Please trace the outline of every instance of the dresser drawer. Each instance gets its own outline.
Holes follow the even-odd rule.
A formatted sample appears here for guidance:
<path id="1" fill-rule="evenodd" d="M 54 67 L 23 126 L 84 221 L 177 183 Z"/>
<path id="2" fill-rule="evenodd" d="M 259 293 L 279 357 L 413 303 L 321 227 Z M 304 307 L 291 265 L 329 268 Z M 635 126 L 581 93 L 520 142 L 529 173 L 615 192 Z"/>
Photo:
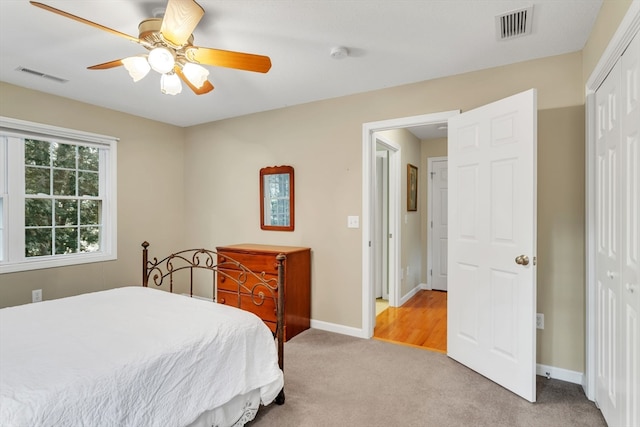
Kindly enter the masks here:
<path id="1" fill-rule="evenodd" d="M 255 293 L 262 292 L 267 296 L 273 296 L 277 298 L 278 291 L 277 288 L 277 275 L 271 274 L 265 274 L 262 280 L 252 274 L 246 274 L 241 278 L 241 271 L 232 269 L 220 268 L 218 272 L 217 285 L 218 289 L 228 291 L 235 292 L 239 291 L 243 293 Z M 273 291 L 270 291 L 262 281 L 263 279 Z"/>
<path id="2" fill-rule="evenodd" d="M 261 303 L 258 295 L 252 298 L 249 294 L 230 292 L 219 290 L 217 294 L 217 303 L 236 307 L 254 313 L 264 321 L 276 323 L 277 318 L 276 305 L 272 297 L 265 295 Z M 256 305 L 257 303 L 261 305 Z"/>
<path id="3" fill-rule="evenodd" d="M 239 268 L 231 263 L 236 261 L 256 273 L 260 273 L 263 272 L 277 275 L 277 265 L 276 254 L 272 254 L 268 253 L 264 254 L 259 254 L 235 252 L 218 252 L 218 264 L 221 269 L 237 269 Z"/>

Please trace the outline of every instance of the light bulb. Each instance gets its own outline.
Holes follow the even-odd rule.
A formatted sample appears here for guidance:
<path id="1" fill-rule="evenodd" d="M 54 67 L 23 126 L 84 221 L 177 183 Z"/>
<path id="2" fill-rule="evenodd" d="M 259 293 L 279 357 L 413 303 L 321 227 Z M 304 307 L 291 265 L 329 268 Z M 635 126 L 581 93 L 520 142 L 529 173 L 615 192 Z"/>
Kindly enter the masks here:
<path id="1" fill-rule="evenodd" d="M 150 70 L 150 66 L 145 57 L 139 56 L 135 56 L 122 59 L 122 62 L 125 68 L 133 79 L 134 83 L 140 80 L 146 76 Z"/>
<path id="2" fill-rule="evenodd" d="M 209 72 L 207 69 L 197 64 L 188 62 L 183 65 L 182 70 L 185 76 L 189 81 L 192 84 L 197 88 L 201 88 L 208 78 Z"/>
<path id="3" fill-rule="evenodd" d="M 174 68 L 175 62 L 174 54 L 168 49 L 164 47 L 157 47 L 150 51 L 148 57 L 148 61 L 152 69 L 159 73 L 164 74 L 168 73 Z"/>
<path id="4" fill-rule="evenodd" d="M 175 95 L 181 93 L 182 89 L 182 85 L 179 78 L 177 74 L 173 73 L 168 74 L 163 74 L 161 77 L 161 89 L 162 93 L 171 95 Z"/>

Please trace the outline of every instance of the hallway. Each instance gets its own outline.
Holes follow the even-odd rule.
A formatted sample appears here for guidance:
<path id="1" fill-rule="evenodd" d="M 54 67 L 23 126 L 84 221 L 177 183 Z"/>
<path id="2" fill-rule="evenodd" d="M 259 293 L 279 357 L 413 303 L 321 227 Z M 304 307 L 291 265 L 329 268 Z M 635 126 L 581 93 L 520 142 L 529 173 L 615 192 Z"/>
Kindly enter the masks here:
<path id="1" fill-rule="evenodd" d="M 439 352 L 446 353 L 447 337 L 447 292 L 427 290 L 421 290 L 401 307 L 389 307 L 376 317 L 376 324 L 373 338 L 408 345 L 420 347 Z"/>

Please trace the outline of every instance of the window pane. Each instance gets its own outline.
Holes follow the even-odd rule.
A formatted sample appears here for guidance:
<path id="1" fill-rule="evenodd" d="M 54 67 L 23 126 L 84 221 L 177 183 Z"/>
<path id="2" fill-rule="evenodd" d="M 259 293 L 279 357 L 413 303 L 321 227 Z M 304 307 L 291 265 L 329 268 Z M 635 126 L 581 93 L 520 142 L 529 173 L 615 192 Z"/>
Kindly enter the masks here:
<path id="1" fill-rule="evenodd" d="M 95 200 L 81 200 L 80 203 L 80 223 L 83 225 L 96 225 L 100 224 L 100 213 L 101 201 Z"/>
<path id="2" fill-rule="evenodd" d="M 56 224 L 57 226 L 72 225 L 77 225 L 78 217 L 78 200 L 65 200 L 55 199 L 55 212 Z"/>
<path id="3" fill-rule="evenodd" d="M 65 227 L 63 228 L 56 228 L 56 238 L 55 236 L 56 244 L 56 254 L 67 254 L 74 253 L 78 252 L 78 228 L 74 227 Z"/>
<path id="4" fill-rule="evenodd" d="M 99 174 L 92 172 L 78 172 L 78 196 L 92 196 L 96 197 L 99 196 Z"/>
<path id="5" fill-rule="evenodd" d="M 45 141 L 41 141 L 29 139 L 25 139 L 25 165 L 31 165 L 50 166 L 50 143 Z"/>
<path id="6" fill-rule="evenodd" d="M 53 174 L 53 195 L 61 195 L 76 196 L 76 171 L 54 169 Z"/>
<path id="7" fill-rule="evenodd" d="M 99 149 L 92 147 L 88 147 L 78 146 L 78 157 L 79 161 L 78 165 L 78 169 L 84 170 L 95 171 L 99 171 Z"/>
<path id="8" fill-rule="evenodd" d="M 52 229 L 50 228 L 45 228 L 41 229 L 25 229 L 25 256 L 27 257 L 51 255 Z"/>
<path id="9" fill-rule="evenodd" d="M 25 199 L 25 226 L 52 226 L 52 200 L 48 199 Z"/>
<path id="10" fill-rule="evenodd" d="M 76 169 L 76 146 L 74 145 L 53 143 L 52 146 L 53 166 L 60 168 L 65 168 Z"/>
<path id="11" fill-rule="evenodd" d="M 25 194 L 50 194 L 50 168 L 40 168 L 25 166 Z"/>
<path id="12" fill-rule="evenodd" d="M 100 250 L 100 227 L 83 227 L 80 231 L 81 236 L 80 239 L 80 252 L 96 252 Z"/>

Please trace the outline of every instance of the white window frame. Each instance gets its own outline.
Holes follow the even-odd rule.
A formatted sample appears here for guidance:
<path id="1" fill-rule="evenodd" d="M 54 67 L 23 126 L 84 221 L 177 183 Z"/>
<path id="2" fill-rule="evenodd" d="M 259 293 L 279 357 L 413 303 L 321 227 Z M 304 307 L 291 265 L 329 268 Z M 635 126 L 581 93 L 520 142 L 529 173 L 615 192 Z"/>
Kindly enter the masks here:
<path id="1" fill-rule="evenodd" d="M 113 137 L 14 119 L 0 116 L 0 171 L 0 197 L 4 200 L 2 217 L 5 224 L 0 224 L 3 232 L 0 236 L 0 274 L 113 260 L 117 259 L 117 138 Z M 100 147 L 106 155 L 101 160 L 100 169 L 101 193 L 104 189 L 102 212 L 102 229 L 100 250 L 96 252 L 69 254 L 29 258 L 24 255 L 24 162 L 10 162 L 6 160 L 25 155 L 20 144 L 13 143 L 27 138 L 40 139 L 55 142 L 90 145 Z M 12 204 L 12 195 L 15 191 L 19 199 Z"/>

